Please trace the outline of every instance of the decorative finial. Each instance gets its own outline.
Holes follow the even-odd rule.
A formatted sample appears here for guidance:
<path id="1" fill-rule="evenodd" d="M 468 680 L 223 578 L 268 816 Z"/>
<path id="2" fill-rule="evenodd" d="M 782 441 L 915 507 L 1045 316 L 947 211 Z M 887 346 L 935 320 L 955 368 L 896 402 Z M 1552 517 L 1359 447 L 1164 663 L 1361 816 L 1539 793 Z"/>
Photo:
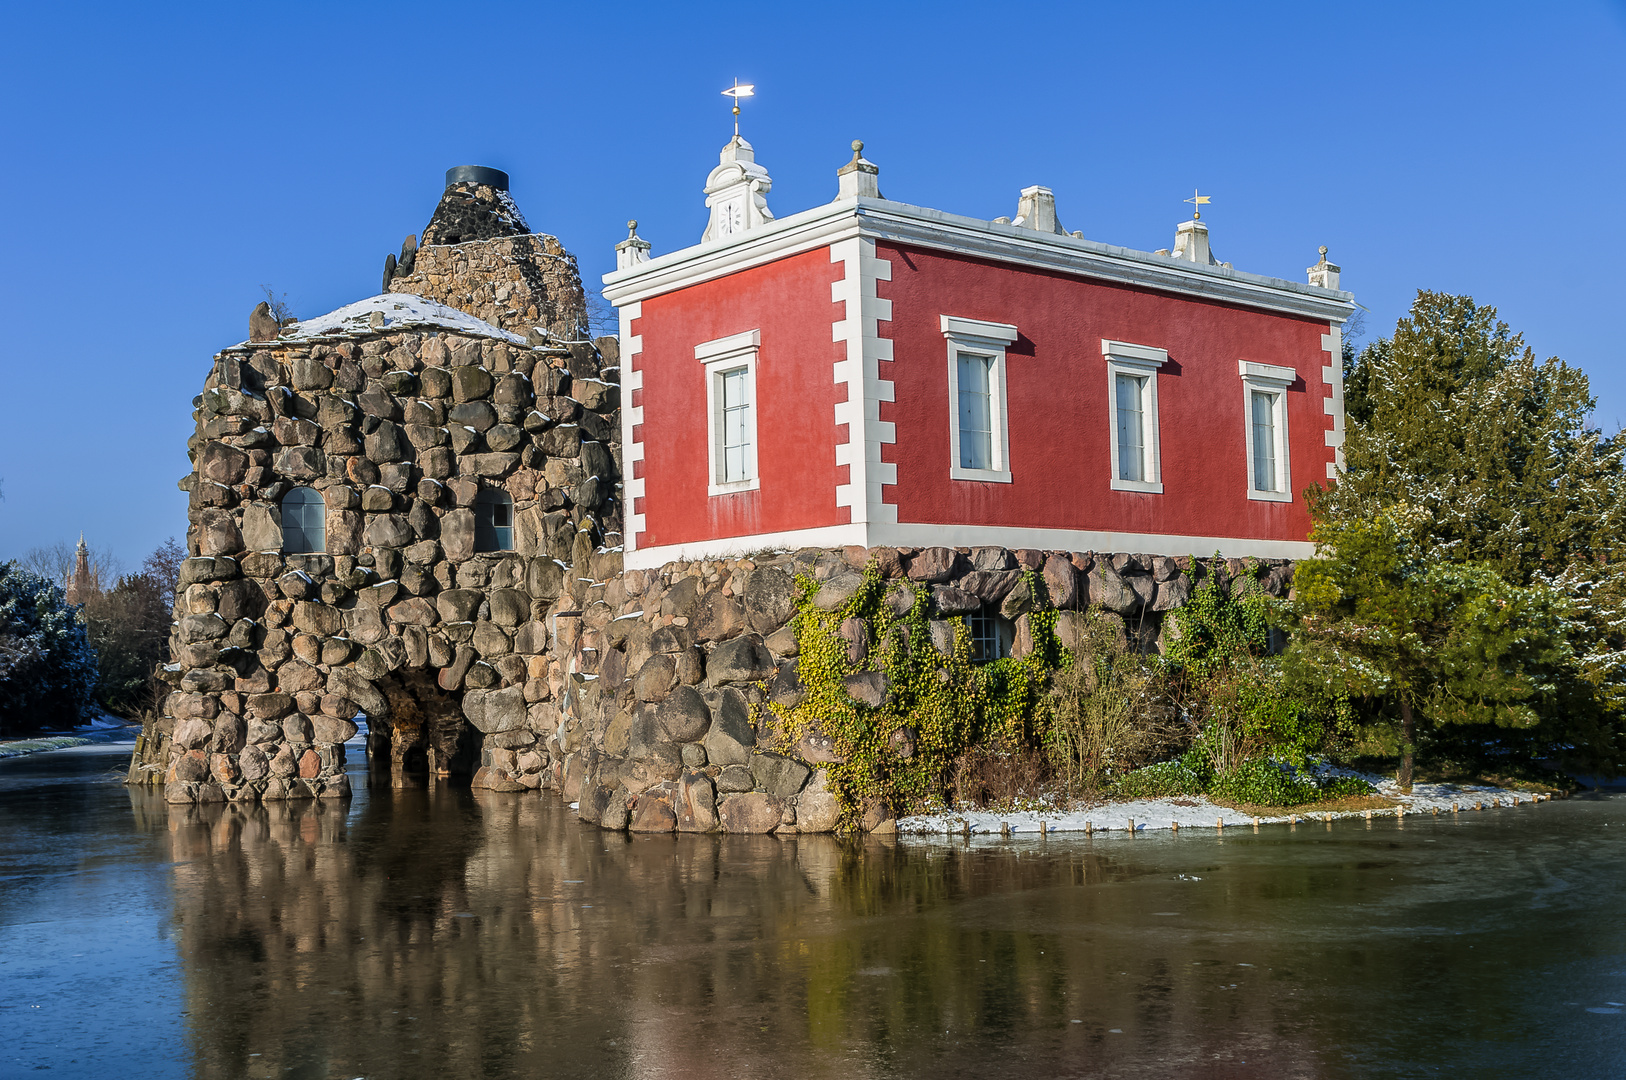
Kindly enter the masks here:
<path id="1" fill-rule="evenodd" d="M 1325 245 L 1319 245 L 1318 252 L 1324 262 L 1328 252 L 1328 247 Z"/>
<path id="2" fill-rule="evenodd" d="M 1193 221 L 1200 220 L 1200 206 L 1211 202 L 1211 197 L 1198 194 L 1195 188 L 1193 198 L 1182 200 L 1194 205 L 1194 210 Z"/>
<path id="3" fill-rule="evenodd" d="M 739 84 L 736 78 L 733 86 L 722 91 L 722 95 L 733 97 L 732 113 L 734 117 L 735 137 L 739 137 L 740 98 L 754 96 L 754 84 Z"/>
<path id="4" fill-rule="evenodd" d="M 629 219 L 627 225 L 629 232 L 628 238 L 632 240 L 636 235 L 637 220 L 633 219 Z"/>
<path id="5" fill-rule="evenodd" d="M 858 160 L 861 156 L 864 145 L 862 140 L 852 140 L 851 146 L 854 152 L 854 161 Z"/>

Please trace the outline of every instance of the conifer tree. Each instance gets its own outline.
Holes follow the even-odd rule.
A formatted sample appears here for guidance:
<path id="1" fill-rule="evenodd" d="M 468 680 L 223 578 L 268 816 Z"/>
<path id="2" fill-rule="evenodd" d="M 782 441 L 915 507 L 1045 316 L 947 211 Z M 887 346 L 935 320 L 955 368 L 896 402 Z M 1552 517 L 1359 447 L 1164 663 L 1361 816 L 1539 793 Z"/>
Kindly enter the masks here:
<path id="1" fill-rule="evenodd" d="M 1502 588 L 1544 587 L 1562 599 L 1560 625 L 1568 647 L 1547 657 L 1548 669 L 1532 682 L 1522 729 L 1531 753 L 1576 750 L 1596 767 L 1613 770 L 1626 763 L 1626 572 L 1626 473 L 1622 473 L 1626 439 L 1605 436 L 1588 422 L 1594 403 L 1585 374 L 1554 357 L 1541 362 L 1492 309 L 1465 297 L 1422 291 L 1391 337 L 1373 343 L 1345 363 L 1347 422 L 1344 472 L 1332 489 L 1308 491 L 1317 537 L 1333 551 L 1346 550 L 1364 526 L 1405 509 L 1410 565 L 1475 567 L 1493 571 Z M 1385 693 L 1406 719 L 1419 700 L 1369 679 L 1357 693 Z M 1483 710 L 1467 710 L 1460 717 L 1488 716 Z M 1413 570 L 1404 579 L 1419 581 L 1427 576 Z M 1481 582 L 1492 596 L 1499 586 Z"/>

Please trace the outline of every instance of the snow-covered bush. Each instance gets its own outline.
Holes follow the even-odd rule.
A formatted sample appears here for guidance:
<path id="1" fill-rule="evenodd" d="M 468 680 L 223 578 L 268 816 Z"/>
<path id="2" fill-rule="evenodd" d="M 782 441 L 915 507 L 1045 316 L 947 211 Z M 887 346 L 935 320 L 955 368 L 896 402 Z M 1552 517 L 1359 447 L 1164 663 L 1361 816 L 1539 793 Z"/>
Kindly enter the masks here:
<path id="1" fill-rule="evenodd" d="M 76 607 L 67 603 L 62 588 L 10 561 L 0 565 L 0 734 L 26 733 L 50 727 L 78 724 L 89 717 L 97 678 L 97 661 Z"/>

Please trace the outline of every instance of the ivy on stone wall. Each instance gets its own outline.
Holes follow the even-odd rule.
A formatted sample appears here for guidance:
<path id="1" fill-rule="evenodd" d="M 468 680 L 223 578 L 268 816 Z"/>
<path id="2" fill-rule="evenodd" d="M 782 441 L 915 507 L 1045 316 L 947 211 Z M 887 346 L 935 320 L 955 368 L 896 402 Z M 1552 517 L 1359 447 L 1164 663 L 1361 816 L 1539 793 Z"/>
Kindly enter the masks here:
<path id="1" fill-rule="evenodd" d="M 1038 744 L 1045 734 L 1048 674 L 1066 658 L 1053 632 L 1056 617 L 1040 575 L 1029 570 L 1022 575 L 1035 603 L 1028 615 L 1025 655 L 973 664 L 971 637 L 962 617 L 945 621 L 954 634 L 950 644 L 940 628 L 934 643 L 931 588 L 900 580 L 886 580 L 872 561 L 854 595 L 830 611 L 813 604 L 820 584 L 807 575 L 797 577 L 802 593 L 792 625 L 798 641 L 798 674 L 806 694 L 794 708 L 772 708 L 775 744 L 782 750 L 808 758 L 826 757 L 829 782 L 842 808 L 844 828 L 853 828 L 866 818 L 943 808 L 949 776 L 955 757 L 976 746 L 1013 750 Z"/>

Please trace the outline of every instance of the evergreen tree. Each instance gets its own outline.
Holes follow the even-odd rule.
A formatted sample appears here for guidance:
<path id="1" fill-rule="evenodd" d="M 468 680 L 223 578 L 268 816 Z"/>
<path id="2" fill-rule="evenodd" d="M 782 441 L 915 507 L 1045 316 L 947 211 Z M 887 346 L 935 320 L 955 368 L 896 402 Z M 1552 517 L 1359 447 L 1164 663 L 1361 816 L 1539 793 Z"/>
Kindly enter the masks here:
<path id="1" fill-rule="evenodd" d="M 1403 507 L 1420 530 L 1407 541 L 1426 553 L 1427 564 L 1488 567 L 1505 587 L 1544 586 L 1562 596 L 1567 657 L 1551 671 L 1530 705 L 1542 722 L 1519 725 L 1531 753 L 1566 746 L 1607 770 L 1622 765 L 1621 733 L 1626 715 L 1626 505 L 1625 440 L 1605 437 L 1587 423 L 1594 404 L 1585 374 L 1556 358 L 1540 361 L 1491 309 L 1464 297 L 1421 291 L 1393 335 L 1345 358 L 1346 439 L 1344 473 L 1333 488 L 1308 492 L 1318 536 L 1350 542 L 1362 526 Z M 1387 693 L 1404 714 L 1417 704 L 1393 686 Z"/>
<path id="2" fill-rule="evenodd" d="M 96 655 L 90 645 L 77 608 L 67 603 L 61 587 L 10 562 L 0 565 L 0 734 L 26 733 L 53 726 L 76 724 L 89 717 L 97 678 Z"/>
<path id="3" fill-rule="evenodd" d="M 1290 679 L 1326 690 L 1364 696 L 1390 696 L 1398 702 L 1402 724 L 1402 759 L 1398 777 L 1402 790 L 1411 791 L 1418 720 L 1436 726 L 1474 724 L 1528 730 L 1541 724 L 1541 706 L 1555 704 L 1562 675 L 1573 667 L 1574 656 L 1566 630 L 1566 603 L 1557 590 L 1545 585 L 1514 586 L 1486 563 L 1453 563 L 1440 558 L 1433 545 L 1427 513 L 1402 505 L 1381 510 L 1374 521 L 1337 520 L 1320 523 L 1313 534 L 1319 555 L 1299 564 L 1286 617 L 1294 636 L 1284 660 Z"/>

